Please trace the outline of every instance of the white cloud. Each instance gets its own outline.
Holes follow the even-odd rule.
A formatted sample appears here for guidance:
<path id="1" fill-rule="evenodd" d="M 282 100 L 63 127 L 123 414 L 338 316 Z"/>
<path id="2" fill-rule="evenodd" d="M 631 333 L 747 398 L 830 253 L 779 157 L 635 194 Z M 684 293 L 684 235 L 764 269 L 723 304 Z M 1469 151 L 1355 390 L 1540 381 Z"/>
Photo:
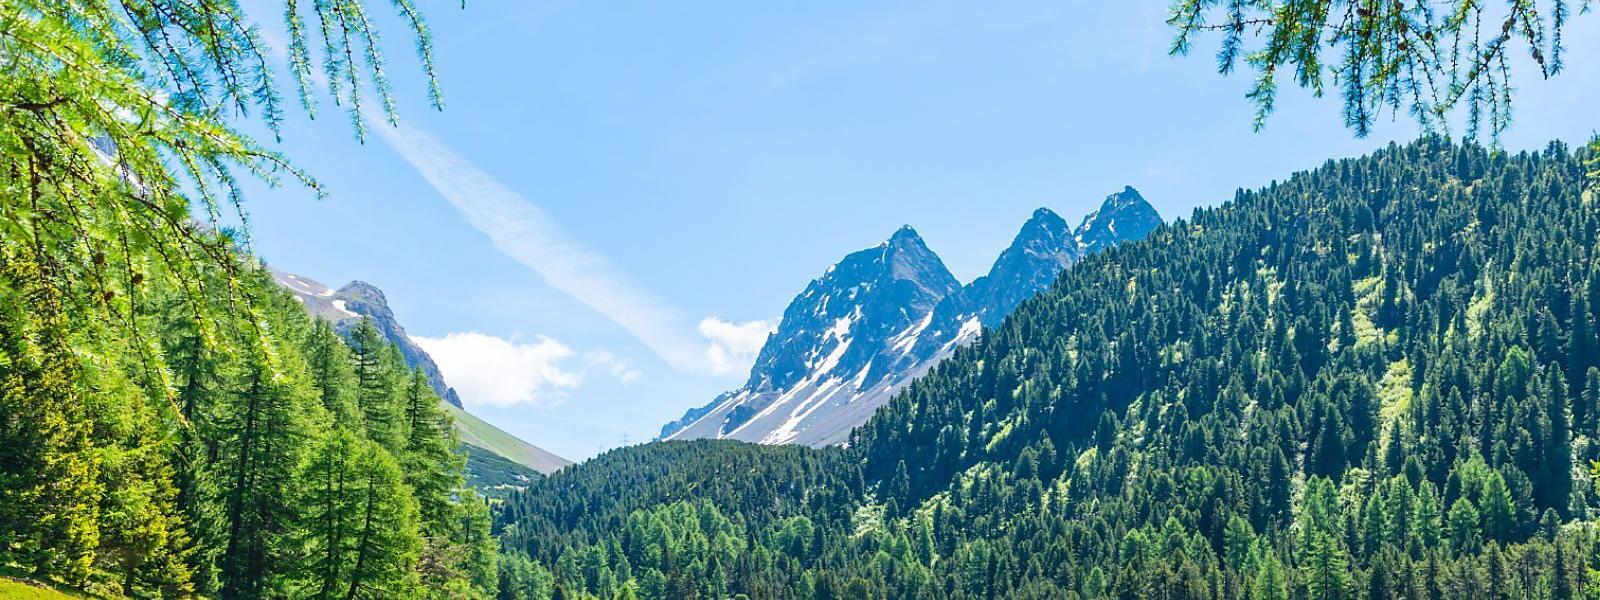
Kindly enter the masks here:
<path id="1" fill-rule="evenodd" d="M 567 294 L 614 321 L 675 369 L 697 371 L 715 370 L 707 362 L 704 344 L 694 336 L 685 317 L 636 285 L 608 259 L 565 233 L 540 207 L 506 186 L 420 129 L 404 124 L 373 123 L 371 128 L 433 187 L 467 217 L 470 224 L 488 237 L 496 249 L 538 273 L 551 286 Z"/>
<path id="2" fill-rule="evenodd" d="M 776 321 L 759 320 L 737 323 L 710 316 L 699 322 L 698 331 L 711 343 L 705 352 L 712 370 L 717 373 L 737 373 L 750 369 L 769 334 L 776 330 Z"/>
<path id="3" fill-rule="evenodd" d="M 412 337 L 414 341 L 426 351 L 438 365 L 446 381 L 456 390 L 467 405 L 487 405 L 546 404 L 559 400 L 560 390 L 577 388 L 583 382 L 583 373 L 562 367 L 561 361 L 575 355 L 573 350 L 556 340 L 542 336 L 530 343 L 519 343 L 486 334 L 469 332 L 449 334 L 442 338 Z"/>

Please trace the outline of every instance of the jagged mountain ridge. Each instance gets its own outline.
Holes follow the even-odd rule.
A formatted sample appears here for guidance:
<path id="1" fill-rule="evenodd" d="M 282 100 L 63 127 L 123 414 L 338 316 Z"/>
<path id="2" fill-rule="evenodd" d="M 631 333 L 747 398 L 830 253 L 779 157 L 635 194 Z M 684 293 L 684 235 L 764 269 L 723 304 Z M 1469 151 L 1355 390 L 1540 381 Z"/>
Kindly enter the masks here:
<path id="1" fill-rule="evenodd" d="M 912 356 L 939 356 L 971 341 L 983 328 L 997 325 L 1023 301 L 1048 288 L 1068 266 L 1092 253 L 1124 241 L 1141 239 L 1162 223 L 1160 215 L 1129 185 L 1123 191 L 1109 195 L 1098 209 L 1086 215 L 1077 227 L 1069 229 L 1066 221 L 1047 208 L 1038 208 L 1023 226 L 1011 245 L 999 255 L 991 270 L 943 301 L 936 309 L 929 331 L 919 338 L 920 347 Z"/>
<path id="2" fill-rule="evenodd" d="M 1075 228 L 1048 208 L 1036 209 L 1008 248 L 1002 252 L 988 274 L 962 286 L 910 226 L 904 226 L 879 246 L 851 254 L 811 283 L 786 309 L 779 327 L 763 347 L 745 385 L 722 395 L 663 428 L 662 439 L 726 438 L 765 443 L 796 443 L 819 446 L 841 443 L 896 391 L 1010 313 L 1021 301 L 1049 287 L 1066 267 L 1088 254 L 1123 241 L 1141 238 L 1162 223 L 1159 215 L 1131 186 L 1110 196 Z"/>
<path id="3" fill-rule="evenodd" d="M 336 290 L 310 278 L 268 267 L 277 284 L 289 291 L 313 316 L 328 320 L 342 336 L 364 319 L 369 317 L 386 340 L 398 346 L 405 364 L 422 371 L 428 378 L 432 387 L 450 407 L 462 443 L 504 458 L 546 474 L 556 471 L 572 462 L 522 440 L 466 412 L 456 391 L 447 385 L 437 365 L 429 355 L 409 337 L 388 305 L 384 293 L 377 287 L 362 281 L 353 281 Z M 491 474 L 490 479 L 497 479 L 499 474 Z M 485 474 L 469 473 L 480 478 Z"/>

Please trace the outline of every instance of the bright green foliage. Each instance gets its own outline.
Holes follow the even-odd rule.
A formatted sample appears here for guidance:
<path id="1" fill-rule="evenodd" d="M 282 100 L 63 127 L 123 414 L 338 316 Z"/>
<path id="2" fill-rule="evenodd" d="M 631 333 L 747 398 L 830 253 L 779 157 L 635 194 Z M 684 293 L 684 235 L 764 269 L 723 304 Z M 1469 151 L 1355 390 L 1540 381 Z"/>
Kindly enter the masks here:
<path id="1" fill-rule="evenodd" d="M 291 592 L 323 597 L 415 597 L 485 598 L 495 590 L 495 540 L 489 533 L 488 506 L 463 488 L 464 474 L 448 415 L 421 375 L 405 370 L 393 348 L 374 348 L 377 369 L 407 383 L 384 398 L 393 407 L 383 428 L 375 428 L 358 406 L 360 357 L 326 324 L 312 322 L 301 307 L 255 266 L 238 264 L 240 295 L 254 305 L 262 322 L 220 324 L 225 337 L 208 339 L 186 311 L 169 309 L 187 303 L 170 287 L 156 284 L 135 318 L 141 330 L 160 332 L 164 365 L 151 376 L 137 346 L 70 312 L 53 321 L 37 311 L 55 287 L 36 287 L 34 266 L 7 255 L 0 300 L 0 403 L 5 459 L 0 485 L 0 564 L 35 577 L 101 593 L 141 596 L 255 598 Z M 230 303 L 228 296 L 202 296 L 206 311 Z M 385 431 L 394 450 L 369 437 L 368 431 Z M 310 566 L 313 547 L 322 561 Z M 31 304 L 19 300 L 32 288 Z M 59 340 L 71 349 L 46 346 Z"/>
<path id="2" fill-rule="evenodd" d="M 497 600 L 547 600 L 552 598 L 555 588 L 553 577 L 544 567 L 520 554 L 512 553 L 504 556 L 500 559 L 498 573 L 498 589 Z"/>
<path id="3" fill-rule="evenodd" d="M 1573 351 L 1594 344 L 1600 294 L 1600 204 L 1582 200 L 1586 155 L 1555 143 L 1540 152 L 1510 155 L 1428 139 L 1296 175 L 1076 264 L 1056 284 L 892 399 L 840 449 L 769 448 L 722 442 L 666 442 L 613 451 L 538 481 L 508 501 L 498 520 L 505 545 L 527 556 L 502 561 L 502 581 L 533 581 L 548 571 L 551 594 L 621 595 L 631 578 L 639 597 L 1090 598 L 1360 598 L 1555 597 L 1562 584 L 1575 591 L 1600 562 L 1595 528 L 1600 495 L 1573 465 L 1600 460 L 1593 434 L 1594 399 L 1568 376 L 1600 367 L 1600 355 Z M 638 540 L 711 540 L 724 531 L 742 532 L 743 550 L 730 566 L 717 543 L 641 544 Z"/>
<path id="4" fill-rule="evenodd" d="M 5 244 L 0 244 L 0 337 L 0 441 L 0 465 L 5 465 L 4 477 L 0 479 L 0 554 L 38 577 L 51 576 L 76 585 L 88 581 L 99 539 L 99 508 L 93 500 L 100 492 L 100 465 L 93 452 L 87 402 L 73 380 L 79 372 L 69 345 L 82 337 L 70 337 L 59 293 L 49 285 L 39 266 Z M 28 297 L 44 311 L 30 315 L 21 298 Z"/>
<path id="5" fill-rule="evenodd" d="M 1283 0 L 1261 1 L 1174 0 L 1168 22 L 1177 32 L 1170 52 L 1187 55 L 1196 37 L 1212 32 L 1222 37 L 1217 55 L 1218 71 L 1226 76 L 1243 63 L 1255 72 L 1255 84 L 1247 96 L 1256 106 L 1255 127 L 1259 129 L 1274 109 L 1280 77 L 1292 77 L 1293 83 L 1321 97 L 1328 87 L 1339 88 L 1345 125 L 1364 138 L 1383 113 L 1408 113 L 1429 132 L 1442 127 L 1453 110 L 1466 105 L 1471 135 L 1486 121 L 1496 137 L 1511 123 L 1513 86 L 1510 64 L 1513 52 L 1526 51 L 1536 67 L 1534 74 L 1547 80 L 1565 69 L 1564 36 L 1569 30 L 1569 17 L 1588 12 L 1593 0 L 1516 0 L 1499 4 L 1474 0 L 1400 0 L 1388 2 L 1344 0 Z"/>
<path id="6" fill-rule="evenodd" d="M 318 187 L 285 159 L 223 125 L 227 112 L 256 114 L 274 130 L 284 111 L 267 62 L 271 52 L 236 2 L 19 0 L 0 4 L 0 155 L 7 157 L 0 172 L 0 453 L 0 566 L 25 569 L 36 577 L 109 593 L 174 596 L 191 593 L 256 598 L 275 585 L 287 552 L 291 488 L 301 455 L 328 430 L 322 395 L 337 418 L 354 389 L 339 381 L 337 362 L 320 359 L 335 370 L 308 377 L 304 355 L 337 353 L 326 333 L 313 340 L 305 314 L 238 252 L 243 236 L 224 221 L 223 211 L 240 206 L 238 171 L 275 183 L 281 175 Z M 319 40 L 329 91 L 348 109 L 360 135 L 363 90 L 377 98 L 392 121 L 393 114 L 375 31 L 363 0 L 286 4 L 290 65 L 308 110 L 312 63 L 309 36 Z M 431 48 L 426 29 L 410 0 L 391 2 L 417 39 L 422 61 L 431 76 Z M 308 24 L 329 35 L 308 35 Z"/>
<path id="7" fill-rule="evenodd" d="M 239 172 L 276 184 L 284 175 L 321 192 L 316 182 L 285 159 L 225 125 L 227 114 L 252 115 L 275 131 L 285 112 L 269 59 L 273 55 L 248 14 L 235 2 L 196 3 L 174 0 L 16 0 L 0 5 L 0 54 L 5 57 L 4 77 L 0 77 L 0 152 L 7 166 L 0 174 L 0 238 L 11 243 L 15 260 L 36 262 L 49 279 L 82 296 L 80 309 L 117 335 L 130 339 L 148 368 L 160 367 L 160 357 L 134 319 L 153 282 L 165 283 L 196 317 L 208 340 L 226 335 L 216 328 L 238 323 L 261 323 L 263 316 L 249 298 L 238 295 L 239 264 L 227 257 L 243 230 L 229 227 L 222 213 L 231 209 L 238 226 L 244 224 Z M 364 0 L 309 2 L 287 0 L 282 13 L 288 27 L 288 62 L 305 108 L 311 111 L 312 44 L 318 40 L 327 90 L 347 109 L 358 136 L 364 129 L 362 92 L 376 97 L 390 122 L 395 118 L 377 35 Z M 410 0 L 390 2 L 414 35 L 420 59 L 432 82 L 432 49 L 426 26 Z M 207 294 L 229 297 L 238 321 L 205 314 Z M 209 235 L 189 219 L 198 212 L 222 235 Z M 439 106 L 436 86 L 430 86 L 432 103 Z M 28 311 L 41 315 L 46 307 L 29 306 Z"/>
<path id="8" fill-rule="evenodd" d="M 1308 547 L 1304 566 L 1307 579 L 1307 589 L 1309 597 L 1316 600 L 1334 600 L 1344 598 L 1350 595 L 1350 576 L 1348 572 L 1348 562 L 1339 543 L 1329 533 L 1318 533 L 1312 537 Z"/>
<path id="9" fill-rule="evenodd" d="M 354 562 L 342 574 L 340 597 L 392 597 L 398 593 L 477 598 L 492 593 L 494 564 L 484 505 L 461 489 L 462 469 L 448 419 L 436 405 L 407 410 L 405 390 L 416 383 L 388 344 L 363 333 L 347 344 L 327 323 L 314 324 L 248 255 L 238 171 L 275 183 L 282 175 L 321 190 L 285 159 L 223 125 L 228 115 L 256 116 L 274 132 L 284 112 L 264 43 L 252 21 L 235 1 L 21 0 L 0 3 L 0 155 L 7 157 L 0 172 L 0 568 L 100 593 L 132 596 L 258 598 L 317 588 L 296 566 L 310 537 L 298 495 L 314 467 L 328 467 L 329 452 L 345 452 L 353 465 L 338 496 L 361 508 Z M 395 115 L 372 18 L 364 1 L 290 2 L 281 5 L 288 31 L 288 62 L 305 110 L 312 111 L 313 49 L 328 88 L 362 136 L 365 99 L 376 98 L 391 123 Z M 431 40 L 411 0 L 389 2 L 415 39 L 422 64 L 432 80 Z M 438 404 L 431 392 L 408 399 Z"/>
<path id="10" fill-rule="evenodd" d="M 1282 565 L 1275 555 L 1271 553 L 1267 553 L 1260 565 L 1251 589 L 1251 600 L 1289 600 L 1288 591 Z"/>
<path id="11" fill-rule="evenodd" d="M 350 334 L 350 345 L 356 389 L 356 401 L 367 436 L 392 451 L 400 451 L 405 436 L 402 392 L 405 372 L 397 351 L 386 341 L 369 319 L 363 319 Z"/>
<path id="12" fill-rule="evenodd" d="M 301 553 L 291 581 L 299 588 L 295 596 L 311 598 L 407 598 L 419 596 L 421 584 L 416 568 L 421 541 L 416 503 L 405 485 L 398 463 L 377 444 L 353 432 L 337 430 L 312 449 L 300 477 L 295 548 Z"/>

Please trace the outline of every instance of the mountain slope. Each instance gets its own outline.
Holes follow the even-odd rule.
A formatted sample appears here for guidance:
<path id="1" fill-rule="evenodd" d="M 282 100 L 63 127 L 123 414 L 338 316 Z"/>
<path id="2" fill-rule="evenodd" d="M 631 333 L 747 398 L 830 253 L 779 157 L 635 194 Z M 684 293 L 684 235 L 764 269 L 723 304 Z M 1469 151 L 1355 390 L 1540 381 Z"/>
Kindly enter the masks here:
<path id="1" fill-rule="evenodd" d="M 544 474 L 551 473 L 573 463 L 572 462 L 524 441 L 473 415 L 469 412 L 452 406 L 450 412 L 455 420 L 457 432 L 462 443 L 482 449 Z"/>
<path id="2" fill-rule="evenodd" d="M 988 274 L 962 287 L 910 226 L 903 227 L 880 246 L 851 254 L 809 285 L 786 309 L 778 330 L 764 345 L 746 384 L 662 428 L 663 439 L 725 438 L 766 443 L 796 443 L 817 446 L 841 443 L 896 391 L 1008 314 L 1022 300 L 1048 287 L 1062 270 L 1085 255 L 1121 241 L 1140 238 L 1161 223 L 1159 215 L 1131 187 L 1109 197 L 1075 229 L 1047 208 L 1036 210 Z"/>
<path id="3" fill-rule="evenodd" d="M 592 485 L 534 484 L 501 515 L 507 543 L 568 591 L 606 594 L 606 586 L 637 586 L 640 598 L 674 597 L 682 589 L 707 597 L 1128 598 L 1413 598 L 1580 597 L 1600 561 L 1600 407 L 1600 204 L 1584 195 L 1586 156 L 1554 143 L 1543 151 L 1513 155 L 1429 139 L 1298 174 L 1074 264 L 1056 283 L 897 395 L 852 436 L 848 449 L 796 453 L 757 472 L 727 456 L 733 447 L 665 442 L 605 455 L 562 474 L 575 484 L 601 473 L 631 491 L 627 504 L 593 503 Z M 554 521 L 571 527 L 553 542 L 508 527 Z M 583 578 L 570 564 L 592 573 L 628 567 L 627 579 Z M 807 497 L 782 486 L 792 478 L 806 489 L 853 491 Z M 671 465 L 684 465 L 695 476 L 669 477 Z"/>
<path id="4" fill-rule="evenodd" d="M 431 357 L 408 336 L 390 308 L 382 291 L 366 282 L 354 281 L 336 290 L 309 278 L 275 269 L 269 269 L 275 282 L 290 292 L 313 316 L 330 321 L 341 334 L 345 334 L 364 318 L 370 318 L 384 338 L 398 347 L 405 363 L 412 368 L 421 370 L 435 390 L 446 402 L 450 412 L 455 418 L 457 433 L 463 443 L 500 456 L 539 472 L 548 474 L 572 462 L 517 438 L 465 411 L 455 390 L 447 386 L 441 373 Z M 469 477 L 500 479 L 513 478 L 514 474 L 469 472 Z"/>

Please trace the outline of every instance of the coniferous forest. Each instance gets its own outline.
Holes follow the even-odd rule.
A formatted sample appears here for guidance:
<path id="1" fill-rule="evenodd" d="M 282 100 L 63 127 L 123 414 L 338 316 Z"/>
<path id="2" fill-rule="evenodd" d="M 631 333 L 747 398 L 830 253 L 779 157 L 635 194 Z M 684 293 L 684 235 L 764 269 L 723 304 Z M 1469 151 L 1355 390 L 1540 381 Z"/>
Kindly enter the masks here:
<path id="1" fill-rule="evenodd" d="M 211 332 L 199 330 L 176 290 L 154 289 L 130 317 L 143 339 L 116 337 L 77 310 L 83 291 L 53 287 L 49 263 L 36 260 L 7 241 L 0 280 L 0 413 L 6 417 L 0 436 L 0 499 L 0 564 L 28 576 L 102 593 L 142 597 L 305 597 L 328 598 L 484 597 L 495 591 L 495 546 L 489 534 L 489 507 L 463 486 L 463 464 L 449 419 L 426 380 L 403 365 L 396 350 L 365 323 L 345 341 L 324 321 L 314 321 L 258 267 L 240 262 L 242 291 L 235 301 L 251 303 L 257 323 L 227 323 Z M 144 353 L 163 356 L 167 381 L 145 380 Z M 209 319 L 226 319 L 230 306 L 207 306 Z"/>
<path id="2" fill-rule="evenodd" d="M 379 40 L 380 21 L 410 38 L 430 108 L 443 108 L 428 25 L 410 0 L 393 0 L 383 20 L 362 0 L 282 1 L 285 47 L 273 52 L 255 21 L 233 0 L 7 0 L 0 3 L 0 579 L 0 596 L 132 598 L 746 599 L 1141 598 L 1362 600 L 1471 598 L 1600 599 L 1600 141 L 1514 153 L 1435 135 L 1301 172 L 1074 263 L 1050 287 L 899 393 L 841 446 L 821 449 L 714 441 L 655 442 L 615 449 L 491 500 L 468 488 L 465 455 L 435 386 L 368 320 L 345 332 L 309 314 L 253 253 L 243 181 L 300 183 L 309 196 L 327 192 L 311 174 L 243 130 L 279 137 L 294 102 L 310 118 L 324 102 L 348 118 L 355 138 L 399 122 Z M 1476 1 L 1385 3 L 1176 1 L 1174 55 L 1204 33 L 1220 33 L 1219 69 L 1253 68 L 1257 126 L 1272 112 L 1279 70 L 1320 96 L 1326 73 L 1342 90 L 1345 124 L 1362 137 L 1383 114 L 1410 111 L 1426 133 L 1447 130 L 1456 109 L 1496 136 L 1511 125 L 1509 49 L 1525 49 L 1545 79 L 1561 72 L 1564 24 L 1589 2 L 1512 1 L 1502 23 Z M 271 63 L 288 63 L 281 87 Z"/>
<path id="3" fill-rule="evenodd" d="M 1585 187 L 1587 153 L 1559 145 L 1515 155 L 1433 138 L 1303 172 L 1078 263 L 1042 294 L 895 398 L 840 449 L 765 448 L 725 442 L 669 442 L 616 450 L 536 484 L 510 501 L 496 521 L 504 545 L 500 597 L 797 598 L 1600 598 L 1600 491 L 1594 469 L 1600 425 L 1600 203 Z"/>

